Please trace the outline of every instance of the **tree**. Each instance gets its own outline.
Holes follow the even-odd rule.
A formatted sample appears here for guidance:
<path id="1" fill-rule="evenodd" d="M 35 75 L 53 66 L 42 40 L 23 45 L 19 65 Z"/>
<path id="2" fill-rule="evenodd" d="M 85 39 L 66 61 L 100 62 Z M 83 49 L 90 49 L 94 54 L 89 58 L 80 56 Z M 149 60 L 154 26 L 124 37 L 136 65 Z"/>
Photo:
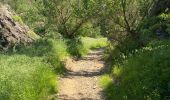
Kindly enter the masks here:
<path id="1" fill-rule="evenodd" d="M 111 39 L 121 42 L 122 40 L 128 36 L 135 40 L 139 40 L 139 35 L 137 31 L 137 28 L 140 22 L 144 19 L 148 17 L 149 13 L 150 10 L 153 4 L 153 0 L 112 0 L 108 0 L 108 2 L 104 4 L 106 4 L 106 6 L 103 12 L 104 12 L 104 17 L 103 15 L 102 21 L 106 24 L 103 26 L 108 26 L 104 29 L 108 29 L 106 30 L 109 34 L 109 37 L 111 37 Z"/>
<path id="2" fill-rule="evenodd" d="M 52 1 L 47 0 L 43 0 L 44 5 L 46 9 L 45 8 L 45 13 L 47 17 L 48 15 L 48 26 L 52 25 L 56 26 L 56 30 L 64 36 L 64 37 L 69 38 L 74 38 L 78 36 L 79 34 L 77 31 L 86 23 L 91 20 L 96 18 L 100 12 L 100 7 L 98 4 L 98 0 L 81 0 L 83 1 L 77 0 L 50 0 Z"/>

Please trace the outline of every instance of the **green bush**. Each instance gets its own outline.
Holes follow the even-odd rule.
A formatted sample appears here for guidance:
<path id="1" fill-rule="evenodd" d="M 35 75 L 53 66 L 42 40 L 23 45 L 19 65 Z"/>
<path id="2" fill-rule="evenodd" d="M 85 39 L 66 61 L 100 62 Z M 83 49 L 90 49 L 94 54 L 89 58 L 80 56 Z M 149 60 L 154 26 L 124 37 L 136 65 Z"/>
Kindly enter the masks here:
<path id="1" fill-rule="evenodd" d="M 19 54 L 12 55 L 8 55 L 0 54 L 0 71 L 1 69 L 0 76 L 0 99 L 3 100 L 41 100 L 46 98 L 49 94 L 50 93 L 54 92 L 56 83 L 55 76 L 54 72 L 53 72 L 48 64 L 43 62 L 41 58 L 37 57 L 29 57 L 25 55 L 17 55 Z"/>
<path id="2" fill-rule="evenodd" d="M 140 22 L 140 23 L 137 28 L 138 33 L 139 35 L 139 39 L 137 40 L 135 40 L 129 37 L 127 37 L 117 44 L 114 44 L 114 48 L 113 46 L 112 49 L 108 48 L 107 53 L 108 55 L 106 59 L 110 62 L 111 60 L 112 62 L 110 63 L 114 64 L 118 63 L 122 63 L 125 59 L 126 58 L 136 52 L 136 50 L 141 48 L 145 46 L 152 41 L 166 40 L 170 38 L 170 19 L 170 15 L 168 14 L 161 14 L 158 16 L 156 16 L 148 18 Z"/>
<path id="3" fill-rule="evenodd" d="M 144 20 L 140 23 L 138 27 L 138 31 L 140 34 L 140 38 L 144 45 L 145 44 L 146 44 L 153 40 L 158 39 L 169 39 L 170 37 L 170 23 L 169 25 L 170 21 L 170 14 L 160 14 L 159 16 L 155 16 Z"/>
<path id="4" fill-rule="evenodd" d="M 170 47 L 170 43 L 169 41 L 166 41 L 162 42 L 153 42 L 149 44 L 149 45 L 142 49 L 137 51 L 137 53 L 132 56 L 128 57 L 121 65 L 114 65 L 112 73 L 113 79 L 113 81 L 111 81 L 107 82 L 107 86 L 105 86 L 107 98 L 109 100 L 169 100 L 170 98 L 170 77 L 169 79 L 170 73 Z"/>
<path id="5" fill-rule="evenodd" d="M 82 28 L 79 29 L 78 34 L 80 34 L 82 36 L 87 37 L 91 37 L 96 38 L 97 37 L 101 37 L 100 27 L 94 27 L 93 24 L 89 23 L 85 23 L 87 24 L 84 24 Z"/>
<path id="6" fill-rule="evenodd" d="M 142 47 L 139 43 L 139 41 L 133 41 L 135 40 L 129 37 L 125 37 L 127 38 L 122 41 L 123 42 L 117 43 L 113 43 L 107 47 L 105 51 L 106 51 L 105 53 L 105 57 L 106 61 L 112 65 L 117 64 L 121 64 L 127 57 L 132 55 L 132 54 L 136 52 L 136 50 L 141 48 Z"/>
<path id="7" fill-rule="evenodd" d="M 68 48 L 68 52 L 73 56 L 75 56 L 79 58 L 80 57 L 81 57 L 87 52 L 82 43 L 81 39 L 80 38 L 77 38 L 73 39 L 68 39 L 67 42 Z"/>

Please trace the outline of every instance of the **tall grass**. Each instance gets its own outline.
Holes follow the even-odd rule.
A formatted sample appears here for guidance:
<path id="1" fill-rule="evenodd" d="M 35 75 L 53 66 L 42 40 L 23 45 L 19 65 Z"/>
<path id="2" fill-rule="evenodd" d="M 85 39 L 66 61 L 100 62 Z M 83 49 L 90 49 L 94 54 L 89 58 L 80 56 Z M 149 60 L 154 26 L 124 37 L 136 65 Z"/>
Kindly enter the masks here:
<path id="1" fill-rule="evenodd" d="M 52 39 L 42 38 L 44 39 L 39 39 L 37 42 L 30 46 L 24 47 L 20 47 L 18 48 L 16 53 L 23 54 L 31 57 L 35 57 L 37 56 L 43 58 L 45 62 L 46 62 L 51 65 L 53 69 L 58 73 L 56 74 L 60 73 L 64 73 L 63 72 L 64 67 L 62 61 L 68 57 L 69 57 L 69 53 L 67 51 L 67 47 L 66 43 L 62 40 L 58 39 Z"/>
<path id="2" fill-rule="evenodd" d="M 103 87 L 104 86 L 108 100 L 169 100 L 170 98 L 170 77 L 169 79 L 170 73 L 170 58 L 169 60 L 170 54 L 170 43 L 169 41 L 165 41 L 159 42 L 160 41 L 156 42 L 152 42 L 147 46 L 142 49 L 137 51 L 134 55 L 129 56 L 122 64 L 117 65 L 113 65 L 113 69 L 110 75 L 112 77 L 110 77 L 112 81 L 108 81 L 107 82 L 108 78 L 103 78 L 102 81 L 104 83 Z"/>
<path id="3" fill-rule="evenodd" d="M 86 37 L 82 37 L 80 38 L 68 40 L 68 42 L 69 52 L 74 56 L 82 57 L 83 56 L 87 54 L 90 50 L 91 49 L 95 49 L 105 47 L 109 44 L 108 43 L 107 38 L 94 38 Z"/>
<path id="4" fill-rule="evenodd" d="M 0 100 L 41 100 L 45 99 L 48 95 L 55 92 L 57 87 L 56 81 L 56 74 L 60 74 L 64 72 L 64 67 L 62 61 L 70 55 L 67 52 L 67 47 L 64 41 L 63 40 L 45 39 L 40 39 L 32 45 L 28 46 L 23 46 L 17 47 L 10 52 L 11 53 L 6 53 L 0 54 Z"/>
<path id="5" fill-rule="evenodd" d="M 45 99 L 46 96 L 50 93 L 54 92 L 55 90 L 56 81 L 55 80 L 55 76 L 54 72 L 50 69 L 50 66 L 46 63 L 43 62 L 41 58 L 37 57 L 30 57 L 23 55 L 8 55 L 0 54 L 0 99 L 3 100 L 40 100 Z"/>
<path id="6" fill-rule="evenodd" d="M 86 37 L 82 37 L 81 40 L 83 44 L 84 47 L 89 50 L 89 49 L 93 49 L 100 48 L 107 46 L 108 43 L 107 38 L 94 38 Z"/>

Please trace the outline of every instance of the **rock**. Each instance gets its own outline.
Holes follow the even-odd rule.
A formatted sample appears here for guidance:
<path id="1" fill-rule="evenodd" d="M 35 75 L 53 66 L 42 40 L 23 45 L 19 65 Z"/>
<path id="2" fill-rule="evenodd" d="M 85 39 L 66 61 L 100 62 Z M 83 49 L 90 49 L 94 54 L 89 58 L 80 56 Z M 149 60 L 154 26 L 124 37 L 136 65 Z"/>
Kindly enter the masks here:
<path id="1" fill-rule="evenodd" d="M 8 5 L 4 5 L 0 4 L 0 49 L 5 50 L 6 50 L 11 47 L 17 44 L 27 44 L 32 42 L 39 37 L 37 36 L 39 35 L 37 35 L 32 31 L 30 30 L 28 26 L 27 26 L 23 23 L 21 18 L 15 13 L 12 11 Z"/>

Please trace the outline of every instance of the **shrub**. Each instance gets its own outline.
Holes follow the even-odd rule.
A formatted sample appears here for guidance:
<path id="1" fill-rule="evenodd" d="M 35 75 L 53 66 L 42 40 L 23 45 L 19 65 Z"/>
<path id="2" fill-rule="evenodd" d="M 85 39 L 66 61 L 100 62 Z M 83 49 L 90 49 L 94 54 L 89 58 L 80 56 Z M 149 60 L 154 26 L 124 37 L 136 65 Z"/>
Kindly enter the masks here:
<path id="1" fill-rule="evenodd" d="M 112 73 L 112 74 L 114 78 L 113 83 L 109 82 L 108 83 L 107 87 L 105 88 L 107 93 L 105 94 L 107 95 L 109 100 L 113 100 L 111 99 L 118 100 L 166 100 L 170 99 L 170 77 L 169 79 L 170 73 L 170 58 L 169 60 L 170 54 L 170 42 L 165 41 L 163 42 L 153 42 L 151 43 L 146 47 L 142 49 L 137 51 L 137 53 L 132 56 L 128 57 L 126 61 L 124 61 L 124 63 L 120 65 L 115 69 L 114 67 Z"/>
<path id="2" fill-rule="evenodd" d="M 101 32 L 100 27 L 94 27 L 93 24 L 89 23 L 85 23 L 87 24 L 84 24 L 82 28 L 79 29 L 78 34 L 80 34 L 82 36 L 87 37 L 91 37 L 96 38 L 97 37 L 101 37 L 101 33 L 100 30 Z"/>
<path id="3" fill-rule="evenodd" d="M 50 94 L 48 93 L 50 93 L 54 92 L 56 83 L 55 76 L 54 72 L 50 69 L 50 66 L 46 63 L 43 62 L 41 58 L 37 57 L 30 57 L 23 55 L 8 55 L 0 54 L 0 71 L 1 69 L 0 76 L 0 99 L 3 100 L 39 100 L 46 99 L 44 98 Z"/>
<path id="4" fill-rule="evenodd" d="M 68 39 L 67 42 L 68 48 L 68 52 L 73 56 L 75 56 L 79 58 L 80 57 L 82 57 L 86 52 L 87 54 L 87 52 L 83 45 L 81 40 L 79 39 L 81 38 L 76 38 L 74 39 Z"/>
<path id="5" fill-rule="evenodd" d="M 114 48 L 113 46 L 111 50 L 109 50 L 111 48 L 108 48 L 108 53 L 107 60 L 109 61 L 113 61 L 110 63 L 114 64 L 118 63 L 122 63 L 125 59 L 126 58 L 136 52 L 136 50 L 141 48 L 145 46 L 152 41 L 166 40 L 170 38 L 170 23 L 169 25 L 170 19 L 170 15 L 168 14 L 160 14 L 159 16 L 155 16 L 150 18 L 148 18 L 142 21 L 141 22 L 138 26 L 137 31 L 138 29 L 139 39 L 140 40 L 135 40 L 127 36 L 127 37 L 117 44 L 114 44 Z"/>
<path id="6" fill-rule="evenodd" d="M 140 34 L 140 38 L 144 45 L 145 44 L 146 44 L 155 39 L 166 39 L 170 38 L 170 23 L 169 25 L 170 21 L 170 14 L 161 14 L 158 16 L 156 16 L 146 19 L 140 23 L 138 27 L 138 31 Z"/>

